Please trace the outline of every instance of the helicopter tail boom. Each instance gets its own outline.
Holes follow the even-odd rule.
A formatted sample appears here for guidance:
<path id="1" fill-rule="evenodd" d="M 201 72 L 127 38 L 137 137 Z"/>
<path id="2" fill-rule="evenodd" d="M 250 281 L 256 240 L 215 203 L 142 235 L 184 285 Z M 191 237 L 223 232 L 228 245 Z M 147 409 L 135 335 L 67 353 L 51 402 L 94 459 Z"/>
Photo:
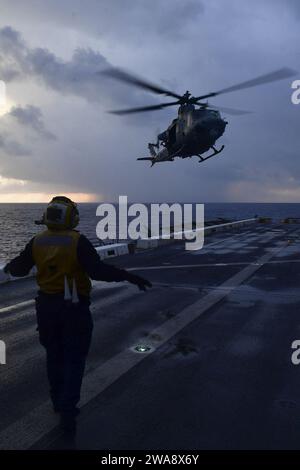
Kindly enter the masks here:
<path id="1" fill-rule="evenodd" d="M 154 157 L 139 157 L 141 158 L 137 158 L 137 160 L 146 160 L 151 161 L 155 159 Z"/>
<path id="2" fill-rule="evenodd" d="M 151 163 L 151 165 L 152 167 L 155 163 L 155 159 L 156 161 L 155 157 L 139 157 L 141 158 L 137 158 L 137 160 L 148 161 L 152 162 Z"/>

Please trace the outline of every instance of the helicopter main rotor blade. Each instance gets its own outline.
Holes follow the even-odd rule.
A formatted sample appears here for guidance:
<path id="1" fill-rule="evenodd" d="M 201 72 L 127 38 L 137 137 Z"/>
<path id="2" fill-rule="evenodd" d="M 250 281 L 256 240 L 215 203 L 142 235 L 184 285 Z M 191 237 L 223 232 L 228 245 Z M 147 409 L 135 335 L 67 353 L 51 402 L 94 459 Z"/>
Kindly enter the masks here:
<path id="1" fill-rule="evenodd" d="M 165 103 L 161 104 L 143 107 L 132 108 L 120 110 L 114 110 L 108 112 L 110 113 L 119 115 L 137 113 L 163 109 L 163 108 L 175 105 L 179 105 L 179 104 L 176 100 L 176 102 Z"/>
<path id="2" fill-rule="evenodd" d="M 295 75 L 297 72 L 289 68 L 282 68 L 275 71 L 258 77 L 254 79 L 246 81 L 241 83 L 221 90 L 216 92 L 209 93 L 205 95 L 199 96 L 195 98 L 196 101 L 207 98 L 216 96 L 222 94 L 240 90 L 264 84 L 291 77 Z"/>
<path id="3" fill-rule="evenodd" d="M 102 74 L 118 80 L 138 87 L 155 93 L 173 97 L 179 99 L 181 98 L 181 96 L 173 92 L 151 83 L 141 78 L 137 77 L 122 70 L 117 68 L 111 68 L 104 71 L 100 73 Z"/>
<path id="4" fill-rule="evenodd" d="M 252 113 L 252 111 L 242 110 L 225 107 L 217 106 L 215 106 L 208 104 L 205 108 L 218 110 L 225 113 L 233 115 L 243 115 Z"/>

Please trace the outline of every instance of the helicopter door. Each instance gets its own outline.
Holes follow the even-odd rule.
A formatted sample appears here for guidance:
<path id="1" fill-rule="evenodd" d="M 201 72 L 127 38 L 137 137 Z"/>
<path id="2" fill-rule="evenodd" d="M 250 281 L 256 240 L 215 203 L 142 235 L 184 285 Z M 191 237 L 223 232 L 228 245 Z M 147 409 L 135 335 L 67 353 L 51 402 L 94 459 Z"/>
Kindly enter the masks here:
<path id="1" fill-rule="evenodd" d="M 169 129 L 168 133 L 168 137 L 169 145 L 173 146 L 176 142 L 176 123 L 174 123 Z"/>

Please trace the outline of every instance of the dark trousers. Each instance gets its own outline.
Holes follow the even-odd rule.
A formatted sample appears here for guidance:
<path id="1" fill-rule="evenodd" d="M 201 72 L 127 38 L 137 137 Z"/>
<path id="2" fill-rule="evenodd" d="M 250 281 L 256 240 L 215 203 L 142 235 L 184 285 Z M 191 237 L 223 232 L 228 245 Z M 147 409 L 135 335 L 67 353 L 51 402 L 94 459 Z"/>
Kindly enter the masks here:
<path id="1" fill-rule="evenodd" d="M 76 406 L 80 398 L 80 392 L 87 354 L 90 346 L 93 326 L 91 315 L 89 308 L 90 303 L 88 299 L 82 298 L 78 304 L 73 304 L 67 305 L 61 296 L 40 293 L 36 299 L 36 305 L 37 319 L 40 342 L 46 349 L 47 359 L 47 373 L 50 386 L 50 394 L 55 408 L 65 414 L 75 414 L 76 410 Z"/>

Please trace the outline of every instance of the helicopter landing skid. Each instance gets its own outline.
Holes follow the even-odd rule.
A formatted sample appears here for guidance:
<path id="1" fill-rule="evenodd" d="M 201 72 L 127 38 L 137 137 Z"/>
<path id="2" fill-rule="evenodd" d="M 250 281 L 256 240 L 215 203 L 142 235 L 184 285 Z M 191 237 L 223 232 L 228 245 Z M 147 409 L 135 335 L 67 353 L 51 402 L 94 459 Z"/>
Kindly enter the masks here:
<path id="1" fill-rule="evenodd" d="M 206 157 L 202 157 L 199 153 L 197 156 L 199 157 L 199 163 L 203 162 L 212 157 L 222 152 L 225 146 L 223 144 L 219 150 L 217 150 L 214 146 L 210 147 L 214 150 L 214 152 Z"/>

